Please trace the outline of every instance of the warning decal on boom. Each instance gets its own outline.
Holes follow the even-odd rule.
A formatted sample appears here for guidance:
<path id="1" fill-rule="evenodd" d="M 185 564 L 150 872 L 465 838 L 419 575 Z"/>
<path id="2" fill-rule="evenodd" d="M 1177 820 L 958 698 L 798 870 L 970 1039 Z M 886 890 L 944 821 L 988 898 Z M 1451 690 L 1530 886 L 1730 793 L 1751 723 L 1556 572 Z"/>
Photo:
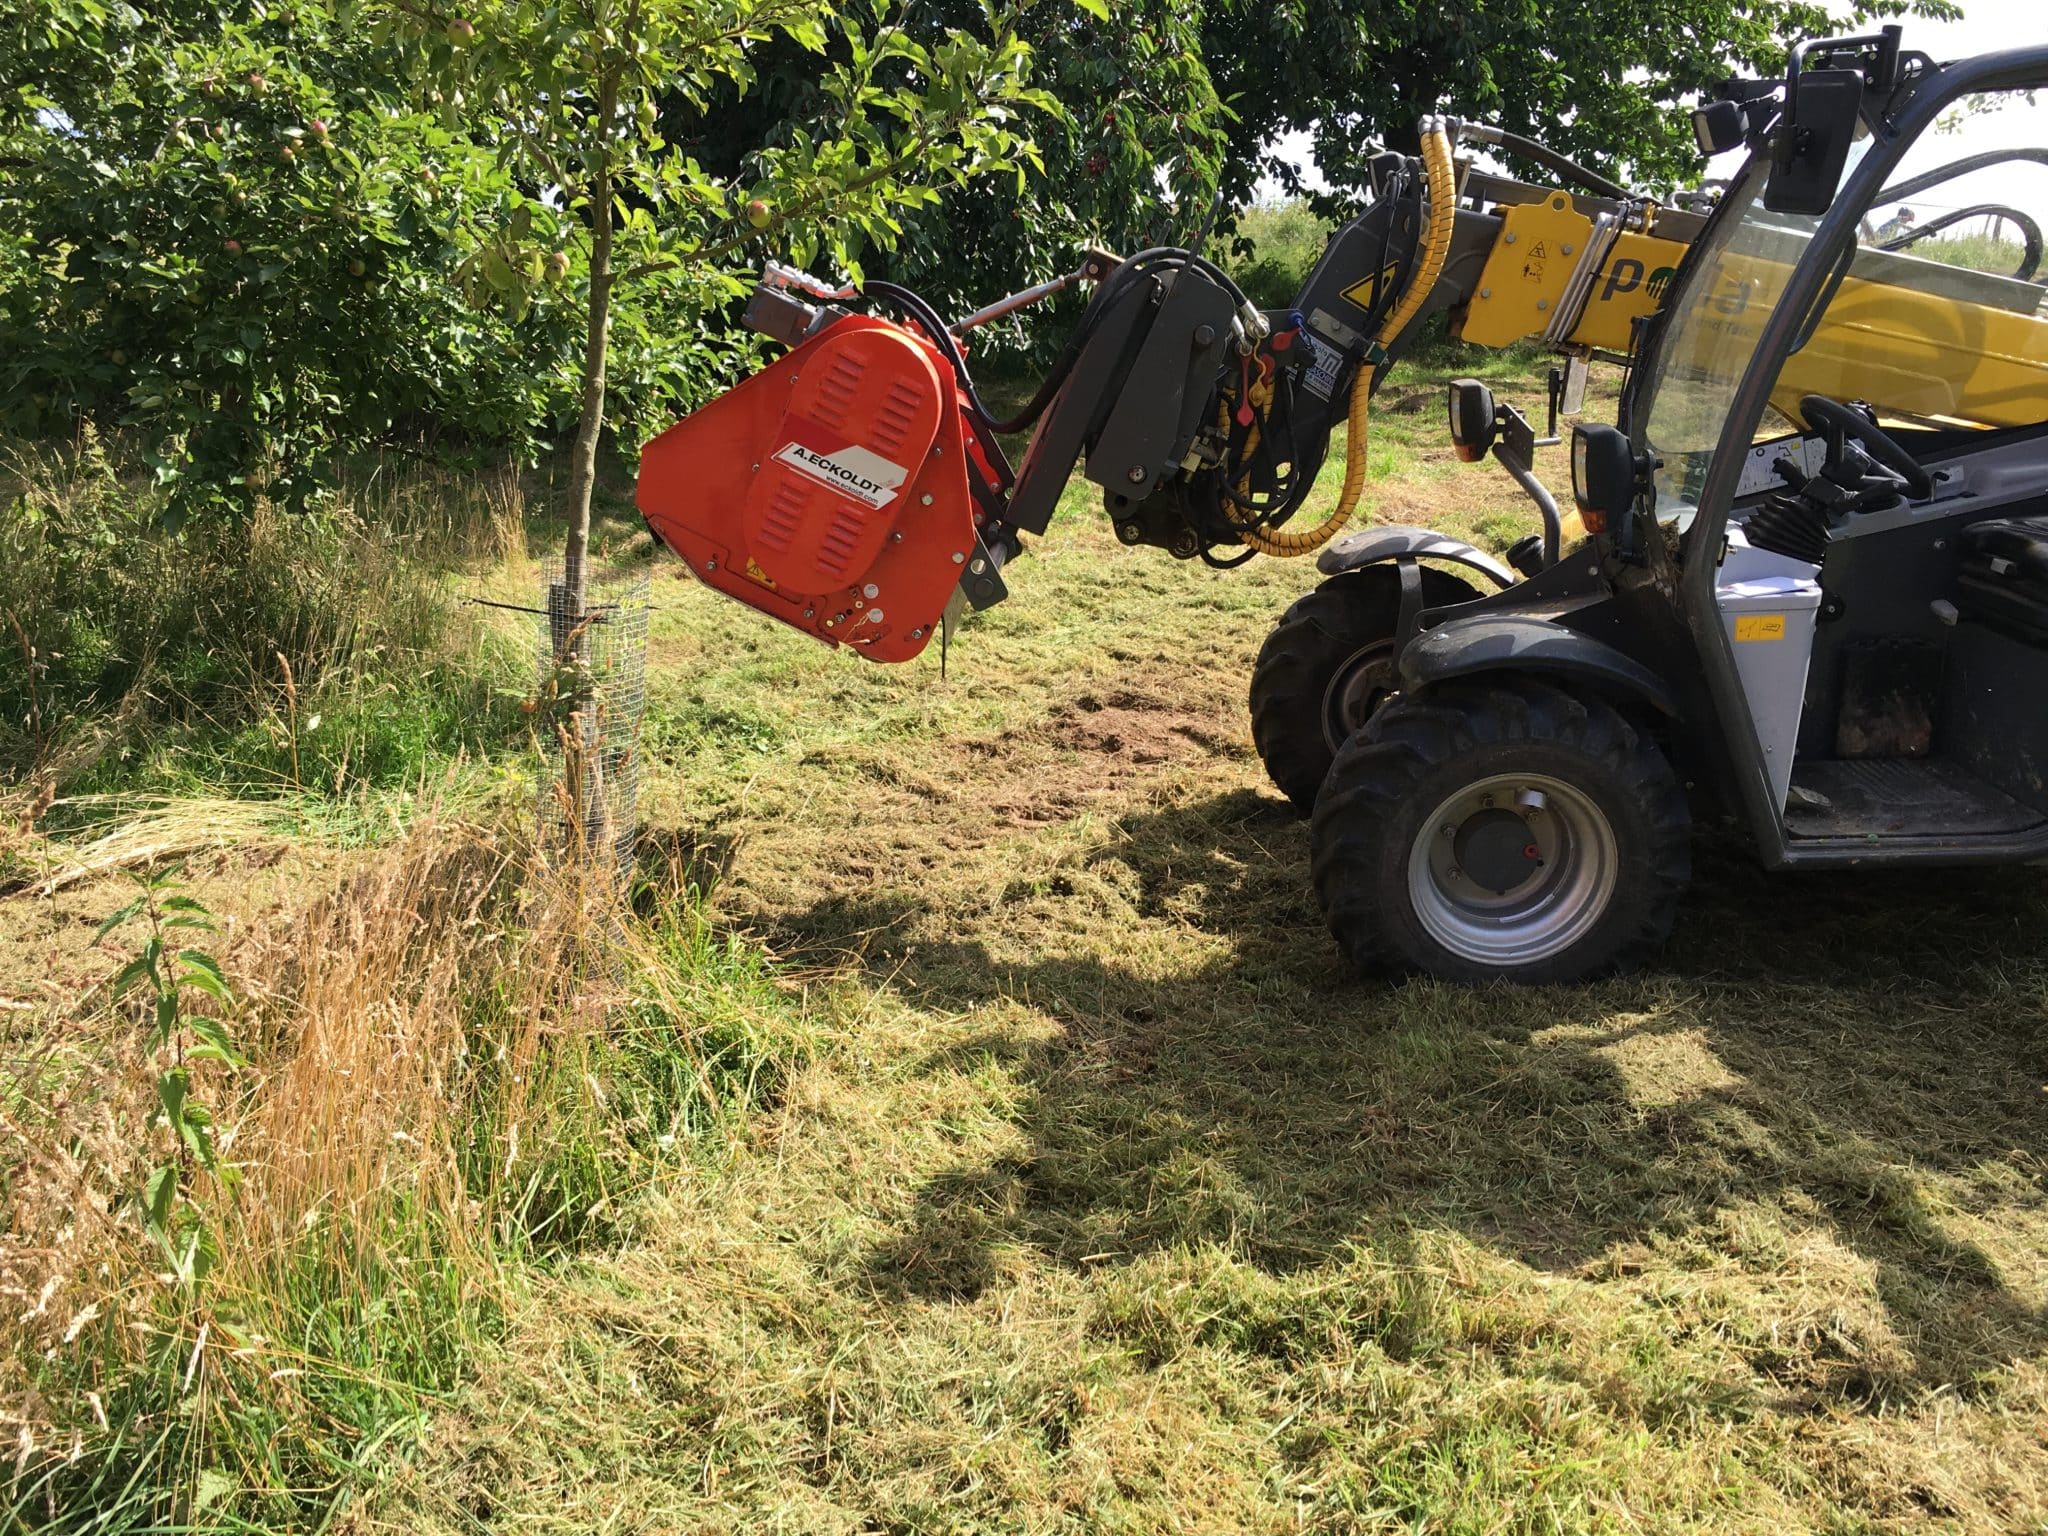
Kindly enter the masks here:
<path id="1" fill-rule="evenodd" d="M 1341 291 L 1341 296 L 1361 311 L 1370 313 L 1375 299 L 1391 293 L 1400 273 L 1400 263 L 1390 261 L 1375 275 L 1362 278 Z"/>

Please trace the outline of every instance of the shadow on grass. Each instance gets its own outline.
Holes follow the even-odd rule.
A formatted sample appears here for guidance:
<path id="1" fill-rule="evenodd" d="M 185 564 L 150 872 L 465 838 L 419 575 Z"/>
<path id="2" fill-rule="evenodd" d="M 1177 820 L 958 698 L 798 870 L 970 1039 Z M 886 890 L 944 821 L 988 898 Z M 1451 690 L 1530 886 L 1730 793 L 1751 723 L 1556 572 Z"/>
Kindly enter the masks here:
<path id="1" fill-rule="evenodd" d="M 1961 1234 L 1978 1212 L 2026 1252 L 2047 1233 L 2037 1153 L 2048 1127 L 2043 1019 L 2048 883 L 2037 871 L 1768 878 L 1728 851 L 1707 848 L 1677 936 L 1654 970 L 1596 985 L 1536 990 L 1357 981 L 1342 975 L 1305 886 L 1306 832 L 1273 798 L 1243 791 L 1122 819 L 1078 873 L 1115 876 L 1139 931 L 1165 923 L 1212 940 L 1213 957 L 1188 974 L 1154 978 L 1132 963 L 1020 946 L 1043 890 L 1015 888 L 996 913 L 942 921 L 910 891 L 823 901 L 781 925 L 777 940 L 802 958 L 858 952 L 918 1007 L 953 1014 L 1021 999 L 1060 1024 L 1055 1034 L 996 1026 L 935 1049 L 921 1067 L 934 1073 L 1003 1066 L 1031 1089 L 1020 1116 L 1029 1152 L 930 1181 L 907 1230 L 871 1256 L 871 1279 L 885 1297 L 972 1299 L 1018 1245 L 1077 1269 L 1212 1244 L 1277 1277 L 1367 1251 L 1397 1263 L 1418 1231 L 1451 1230 L 1520 1265 L 1599 1280 L 1652 1269 L 1746 1275 L 1761 1295 L 1783 1282 L 1788 1250 L 1818 1232 L 1872 1278 L 1886 1339 L 1829 1343 L 1822 1323 L 1783 1373 L 1765 1340 L 1749 1353 L 1753 1368 L 1811 1396 L 1881 1401 L 1942 1384 L 1960 1387 L 2048 1345 L 2048 1319 L 2005 1284 L 1995 1257 Z"/>

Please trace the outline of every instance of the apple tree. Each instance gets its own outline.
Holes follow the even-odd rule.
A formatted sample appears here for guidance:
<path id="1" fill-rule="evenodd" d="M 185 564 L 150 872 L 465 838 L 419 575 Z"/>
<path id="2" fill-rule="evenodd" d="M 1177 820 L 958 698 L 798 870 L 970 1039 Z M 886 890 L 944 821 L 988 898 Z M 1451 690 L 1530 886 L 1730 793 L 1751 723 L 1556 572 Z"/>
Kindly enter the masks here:
<path id="1" fill-rule="evenodd" d="M 1189 241 L 1213 214 L 1230 113 L 1218 99 L 1201 55 L 1201 9 L 1187 0 L 1119 0 L 1112 26 L 1091 25 L 1064 6 L 1040 5 L 1021 22 L 1033 53 L 1032 82 L 1061 103 L 1063 114 L 1036 125 L 1042 166 L 1021 177 L 984 177 L 905 217 L 903 239 L 873 261 L 877 274 L 917 289 L 944 314 L 967 312 L 1004 293 L 1073 269 L 1083 246 L 1125 251 Z M 814 130 L 834 115 L 811 55 L 792 43 L 763 48 L 755 58 L 756 89 L 720 91 L 709 114 L 665 106 L 661 122 L 715 175 L 737 174 L 758 145 Z M 1078 294 L 976 334 L 976 349 L 1016 349 L 1028 337 L 1049 353 L 1065 336 L 1058 311 L 1079 305 Z M 910 35 L 931 45 L 974 18 L 976 0 L 918 0 L 899 14 Z"/>
<path id="2" fill-rule="evenodd" d="M 145 10 L 93 0 L 27 0 L 0 25 L 0 426 L 21 434 L 67 433 L 80 417 L 125 428 L 167 484 L 174 518 L 202 504 L 313 501 L 348 450 L 397 435 L 428 436 L 455 428 L 472 440 L 526 447 L 547 422 L 572 315 L 480 315 L 464 301 L 456 274 L 474 228 L 499 228 L 526 199 L 492 151 L 402 73 L 402 51 L 342 21 L 331 6 L 238 0 L 168 0 Z"/>

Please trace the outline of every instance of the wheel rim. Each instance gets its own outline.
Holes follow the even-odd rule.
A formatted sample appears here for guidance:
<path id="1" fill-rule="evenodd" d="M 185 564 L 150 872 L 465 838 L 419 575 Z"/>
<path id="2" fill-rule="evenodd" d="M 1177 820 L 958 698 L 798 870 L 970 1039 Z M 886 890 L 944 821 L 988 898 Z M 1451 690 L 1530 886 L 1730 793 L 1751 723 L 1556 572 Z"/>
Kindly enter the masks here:
<path id="1" fill-rule="evenodd" d="M 1581 789 L 1548 775 L 1503 774 L 1476 781 L 1446 798 L 1425 821 L 1410 850 L 1408 877 L 1411 904 L 1424 930 L 1442 947 L 1467 960 L 1490 964 L 1525 964 L 1553 957 L 1581 940 L 1607 910 L 1617 879 L 1620 858 L 1610 821 Z"/>
<path id="2" fill-rule="evenodd" d="M 1322 714 L 1323 732 L 1327 746 L 1333 754 L 1371 717 L 1393 692 L 1392 642 L 1382 640 L 1361 648 L 1337 668 L 1325 690 Z"/>

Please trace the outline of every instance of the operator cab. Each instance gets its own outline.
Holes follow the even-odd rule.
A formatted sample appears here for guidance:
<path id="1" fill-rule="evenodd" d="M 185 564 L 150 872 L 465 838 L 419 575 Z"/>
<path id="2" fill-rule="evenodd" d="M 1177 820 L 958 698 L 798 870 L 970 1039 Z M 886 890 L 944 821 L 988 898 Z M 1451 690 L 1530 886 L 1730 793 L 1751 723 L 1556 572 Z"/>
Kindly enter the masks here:
<path id="1" fill-rule="evenodd" d="M 1912 91 L 1865 100 L 1844 152 L 1844 195 L 1815 213 L 1773 197 L 1774 155 L 1762 150 L 1734 178 L 1677 282 L 1637 406 L 1638 440 L 1652 467 L 1657 517 L 1677 543 L 1687 574 L 1711 566 L 1710 598 L 1753 733 L 1788 861 L 1803 851 L 1867 846 L 1974 858 L 2048 827 L 2048 425 L 2048 303 L 2041 228 L 2048 223 L 2048 106 L 2035 105 L 2033 78 L 1954 99 L 1888 167 L 1884 134 L 1872 132 Z M 1764 354 L 1785 296 L 1819 277 L 1775 367 Z M 1766 387 L 1746 450 L 1729 444 L 1742 398 Z M 1725 485 L 1726 519 L 1698 516 L 1704 499 Z"/>

